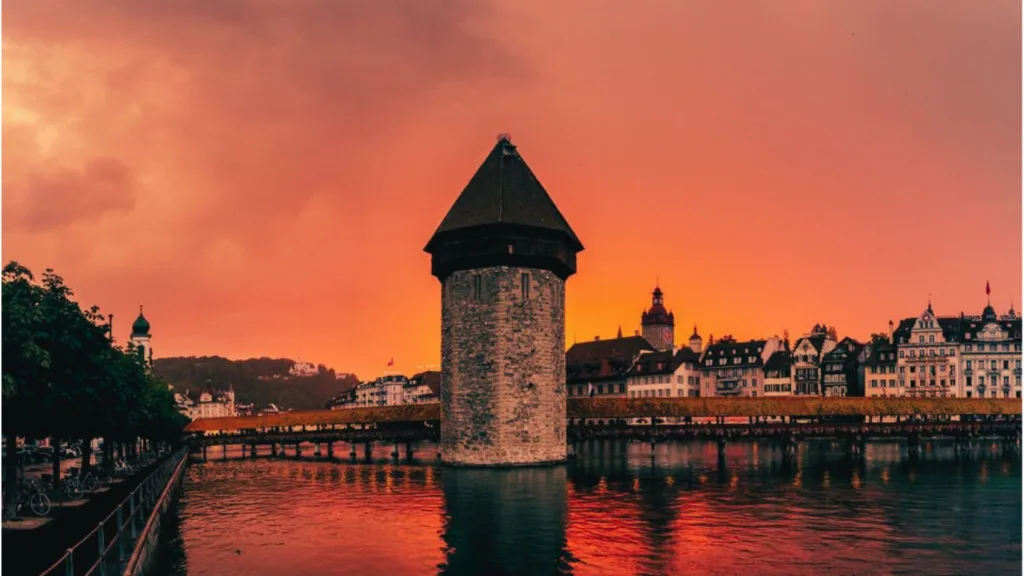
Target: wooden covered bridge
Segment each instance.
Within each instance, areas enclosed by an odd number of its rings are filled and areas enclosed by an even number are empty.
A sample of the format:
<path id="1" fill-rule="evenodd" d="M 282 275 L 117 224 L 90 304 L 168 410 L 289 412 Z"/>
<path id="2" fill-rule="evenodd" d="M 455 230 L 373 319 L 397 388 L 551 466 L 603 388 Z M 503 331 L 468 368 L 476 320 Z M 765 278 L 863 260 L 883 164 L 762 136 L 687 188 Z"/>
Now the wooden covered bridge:
<path id="1" fill-rule="evenodd" d="M 801 439 L 816 437 L 845 439 L 853 452 L 859 452 L 862 441 L 878 437 L 903 437 L 913 449 L 923 437 L 953 437 L 959 446 L 969 446 L 973 438 L 996 437 L 1020 445 L 1022 403 L 1015 399 L 950 399 L 789 397 L 776 399 L 716 398 L 569 399 L 567 403 L 567 443 L 573 446 L 589 439 L 621 439 L 654 443 L 674 439 L 714 439 L 723 447 L 728 440 L 764 438 L 779 441 L 789 451 Z M 195 420 L 188 427 L 194 451 L 205 456 L 208 446 L 242 445 L 242 454 L 256 455 L 258 446 L 270 446 L 270 456 L 283 455 L 285 446 L 294 446 L 294 454 L 301 457 L 302 443 L 314 443 L 317 457 L 322 456 L 321 445 L 326 447 L 326 458 L 333 458 L 335 443 L 348 443 L 352 460 L 358 457 L 356 446 L 362 444 L 364 457 L 369 460 L 373 443 L 393 444 L 396 459 L 401 445 L 411 460 L 414 441 L 439 441 L 440 404 L 428 404 L 308 411 Z"/>

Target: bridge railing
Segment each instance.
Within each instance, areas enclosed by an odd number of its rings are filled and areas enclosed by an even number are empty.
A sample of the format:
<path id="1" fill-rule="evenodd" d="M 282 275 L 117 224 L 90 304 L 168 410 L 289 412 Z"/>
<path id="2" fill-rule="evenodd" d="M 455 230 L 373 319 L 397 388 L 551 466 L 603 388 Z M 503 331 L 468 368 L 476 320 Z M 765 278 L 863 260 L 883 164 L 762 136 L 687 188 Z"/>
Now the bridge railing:
<path id="1" fill-rule="evenodd" d="M 67 550 L 64 555 L 43 572 L 40 576 L 89 576 L 95 574 L 105 576 L 122 573 L 137 540 L 151 512 L 158 503 L 169 478 L 184 462 L 186 449 L 182 448 L 168 458 L 142 480 L 122 502 L 94 528 L 74 545 Z"/>

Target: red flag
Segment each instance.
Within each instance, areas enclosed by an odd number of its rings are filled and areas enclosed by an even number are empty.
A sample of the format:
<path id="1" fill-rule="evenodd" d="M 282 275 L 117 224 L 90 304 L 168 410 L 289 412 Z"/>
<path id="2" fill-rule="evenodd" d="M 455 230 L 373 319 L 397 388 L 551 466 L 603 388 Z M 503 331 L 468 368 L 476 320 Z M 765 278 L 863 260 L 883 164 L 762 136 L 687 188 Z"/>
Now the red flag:
<path id="1" fill-rule="evenodd" d="M 990 289 L 990 285 L 988 281 L 986 283 L 986 294 L 989 295 L 990 295 L 991 290 Z"/>
<path id="2" fill-rule="evenodd" d="M 395 359 L 391 358 L 388 363 L 387 366 L 391 367 L 394 363 L 394 360 Z"/>

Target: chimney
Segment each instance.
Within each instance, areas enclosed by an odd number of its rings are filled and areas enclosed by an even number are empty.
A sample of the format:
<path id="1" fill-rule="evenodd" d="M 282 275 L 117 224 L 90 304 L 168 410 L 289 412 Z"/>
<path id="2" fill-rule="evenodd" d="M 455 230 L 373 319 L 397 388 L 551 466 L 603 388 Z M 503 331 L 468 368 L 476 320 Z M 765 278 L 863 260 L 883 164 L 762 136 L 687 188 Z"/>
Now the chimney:
<path id="1" fill-rule="evenodd" d="M 639 336 L 640 334 L 639 335 L 639 330 L 635 330 L 635 336 Z"/>
<path id="2" fill-rule="evenodd" d="M 894 324 L 892 320 L 891 319 L 889 322 L 889 337 L 890 343 L 893 343 Z"/>
<path id="3" fill-rule="evenodd" d="M 594 339 L 594 341 L 598 341 L 600 340 L 600 336 L 595 336 Z"/>

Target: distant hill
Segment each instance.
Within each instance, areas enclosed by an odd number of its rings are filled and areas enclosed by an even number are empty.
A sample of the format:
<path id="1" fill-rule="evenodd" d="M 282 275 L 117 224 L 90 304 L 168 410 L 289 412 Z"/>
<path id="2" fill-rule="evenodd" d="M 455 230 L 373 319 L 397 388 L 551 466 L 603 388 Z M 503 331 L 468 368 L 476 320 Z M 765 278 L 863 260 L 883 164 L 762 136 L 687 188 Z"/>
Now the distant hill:
<path id="1" fill-rule="evenodd" d="M 359 383 L 355 374 L 342 374 L 339 379 L 334 370 L 323 365 L 317 365 L 317 373 L 304 376 L 291 375 L 289 371 L 296 362 L 285 358 L 257 358 L 241 360 L 232 360 L 218 356 L 158 358 L 154 360 L 154 372 L 174 387 L 174 392 L 202 390 L 208 378 L 215 389 L 226 389 L 230 384 L 235 390 L 237 403 L 253 403 L 260 407 L 273 403 L 280 407 L 299 410 L 308 409 L 322 409 L 327 401 L 338 393 L 352 388 Z"/>

